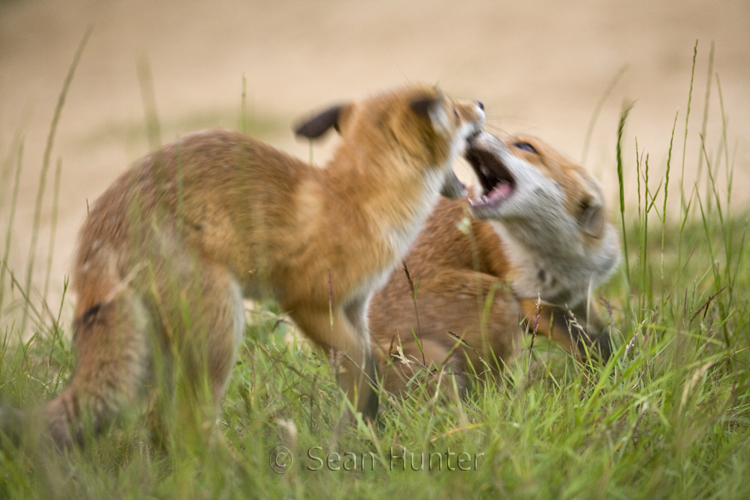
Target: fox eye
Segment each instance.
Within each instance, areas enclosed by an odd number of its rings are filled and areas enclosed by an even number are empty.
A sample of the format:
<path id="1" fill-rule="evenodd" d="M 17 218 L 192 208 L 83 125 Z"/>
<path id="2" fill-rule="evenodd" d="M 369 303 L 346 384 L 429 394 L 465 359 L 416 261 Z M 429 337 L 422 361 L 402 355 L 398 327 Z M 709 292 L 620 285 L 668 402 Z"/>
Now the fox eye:
<path id="1" fill-rule="evenodd" d="M 453 110 L 454 114 L 457 119 L 459 118 L 459 114 L 456 108 L 454 106 Z"/>
<path id="2" fill-rule="evenodd" d="M 513 145 L 518 148 L 538 155 L 539 154 L 535 148 L 530 144 L 526 142 L 517 142 Z"/>

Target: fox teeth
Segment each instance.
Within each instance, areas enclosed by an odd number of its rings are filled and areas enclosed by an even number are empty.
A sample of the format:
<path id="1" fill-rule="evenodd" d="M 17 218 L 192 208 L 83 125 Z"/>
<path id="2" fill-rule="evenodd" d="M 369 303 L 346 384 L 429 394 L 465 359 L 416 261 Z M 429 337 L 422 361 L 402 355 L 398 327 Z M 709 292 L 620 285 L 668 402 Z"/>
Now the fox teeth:
<path id="1" fill-rule="evenodd" d="M 480 168 L 480 169 L 482 173 L 485 177 L 489 177 L 490 175 L 490 173 L 486 166 L 482 165 Z"/>
<path id="2" fill-rule="evenodd" d="M 474 206 L 488 204 L 492 201 L 491 200 L 487 195 L 483 195 L 477 199 L 469 198 L 468 200 L 471 206 Z"/>

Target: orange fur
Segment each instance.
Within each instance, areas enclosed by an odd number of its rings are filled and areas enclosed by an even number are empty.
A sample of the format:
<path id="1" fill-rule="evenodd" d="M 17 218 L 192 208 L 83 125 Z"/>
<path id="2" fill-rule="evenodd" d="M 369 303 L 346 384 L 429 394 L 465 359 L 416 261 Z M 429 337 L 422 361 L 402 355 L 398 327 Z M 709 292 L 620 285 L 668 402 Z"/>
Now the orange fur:
<path id="1" fill-rule="evenodd" d="M 77 295 L 74 327 L 78 361 L 70 384 L 43 409 L 53 440 L 63 445 L 79 438 L 87 421 L 97 429 L 114 420 L 126 407 L 135 405 L 154 384 L 170 400 L 178 373 L 189 397 L 198 401 L 204 387 L 215 412 L 219 408 L 244 328 L 243 298 L 275 299 L 315 344 L 344 353 L 338 381 L 357 409 L 370 419 L 377 411 L 377 398 L 369 382 L 375 378 L 365 314 L 371 295 L 410 246 L 440 195 L 463 196 L 465 190 L 452 172 L 452 159 L 465 145 L 466 138 L 480 130 L 485 118 L 480 104 L 454 101 L 430 86 L 413 86 L 332 108 L 300 125 L 297 134 L 314 139 L 334 127 L 342 134 L 341 144 L 326 168 L 316 168 L 236 131 L 210 130 L 190 134 L 138 161 L 98 199 L 81 229 L 71 283 Z"/>

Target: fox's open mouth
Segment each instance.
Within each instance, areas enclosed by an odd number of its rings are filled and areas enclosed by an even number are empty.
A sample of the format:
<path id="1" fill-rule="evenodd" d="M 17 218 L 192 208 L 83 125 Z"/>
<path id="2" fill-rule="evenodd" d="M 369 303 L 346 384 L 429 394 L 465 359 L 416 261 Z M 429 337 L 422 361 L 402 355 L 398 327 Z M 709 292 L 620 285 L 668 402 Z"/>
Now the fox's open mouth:
<path id="1" fill-rule="evenodd" d="M 472 137 L 467 142 L 465 157 L 475 172 L 482 186 L 482 192 L 479 198 L 469 200 L 472 206 L 477 207 L 481 206 L 492 207 L 497 206 L 512 194 L 516 187 L 516 181 L 509 170 L 498 155 L 477 145 L 473 139 L 477 137 Z"/>

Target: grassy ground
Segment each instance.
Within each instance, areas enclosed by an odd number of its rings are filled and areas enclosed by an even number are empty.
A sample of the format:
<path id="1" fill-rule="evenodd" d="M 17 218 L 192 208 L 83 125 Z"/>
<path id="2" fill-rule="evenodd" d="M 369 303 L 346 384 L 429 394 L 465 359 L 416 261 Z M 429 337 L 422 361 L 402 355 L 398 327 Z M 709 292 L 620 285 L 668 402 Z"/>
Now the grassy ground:
<path id="1" fill-rule="evenodd" d="M 505 497 L 534 498 L 750 498 L 750 449 L 750 273 L 746 215 L 733 215 L 728 208 L 732 190 L 712 185 L 717 170 L 732 171 L 731 149 L 724 138 L 705 155 L 702 182 L 696 186 L 681 185 L 678 164 L 670 165 L 669 200 L 664 201 L 666 179 L 648 179 L 648 159 L 639 156 L 639 183 L 622 189 L 638 189 L 640 205 L 614 214 L 623 225 L 627 254 L 617 276 L 602 291 L 602 309 L 610 313 L 617 352 L 606 365 L 583 366 L 544 342 L 536 342 L 531 356 L 527 346 L 499 385 L 477 381 L 475 390 L 463 403 L 430 396 L 417 388 L 406 401 L 380 396 L 383 412 L 375 429 L 358 422 L 342 426 L 343 402 L 324 358 L 289 338 L 291 328 L 271 305 L 248 311 L 248 328 L 224 403 L 219 429 L 211 440 L 176 427 L 165 451 L 153 450 L 144 429 L 144 417 L 138 415 L 82 448 L 57 453 L 39 444 L 38 436 L 27 435 L 20 448 L 5 445 L 0 453 L 0 498 L 163 498 L 319 497 L 324 498 L 428 497 L 445 498 Z M 15 270 L 9 264 L 0 268 L 0 351 L 0 404 L 31 407 L 51 398 L 64 384 L 75 364 L 66 325 L 60 325 L 58 310 L 27 299 L 26 268 Z M 34 336 L 21 346 L 18 341 L 23 321 L 14 321 L 25 308 Z M 0 176 L 13 180 L 16 162 L 9 162 Z M 631 145 L 618 144 L 618 158 L 631 153 Z M 674 139 L 676 152 L 682 145 L 679 131 Z M 7 217 L 14 203 L 3 204 Z"/>

